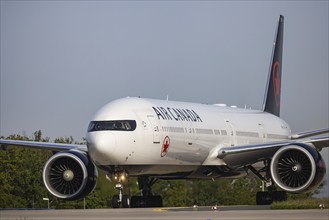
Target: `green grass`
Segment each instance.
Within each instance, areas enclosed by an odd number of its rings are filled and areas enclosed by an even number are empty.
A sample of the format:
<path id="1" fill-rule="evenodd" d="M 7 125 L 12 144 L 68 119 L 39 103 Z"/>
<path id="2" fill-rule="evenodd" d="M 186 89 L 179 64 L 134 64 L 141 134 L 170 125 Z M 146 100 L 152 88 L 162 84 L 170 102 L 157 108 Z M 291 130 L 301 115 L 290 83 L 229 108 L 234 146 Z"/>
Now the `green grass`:
<path id="1" fill-rule="evenodd" d="M 319 205 L 321 204 L 321 203 L 325 205 L 325 209 L 328 209 L 329 207 L 329 198 L 323 198 L 319 199 L 315 198 L 309 198 L 307 199 L 302 199 L 290 200 L 282 202 L 274 202 L 271 206 L 272 209 L 320 209 Z"/>

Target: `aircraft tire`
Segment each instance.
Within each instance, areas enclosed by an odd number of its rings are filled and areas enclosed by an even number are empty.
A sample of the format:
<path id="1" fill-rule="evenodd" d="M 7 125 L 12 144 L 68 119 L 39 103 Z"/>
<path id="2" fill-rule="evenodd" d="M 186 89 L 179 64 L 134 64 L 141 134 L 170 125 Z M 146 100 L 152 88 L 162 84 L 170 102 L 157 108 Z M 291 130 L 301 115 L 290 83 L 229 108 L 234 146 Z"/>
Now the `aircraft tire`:
<path id="1" fill-rule="evenodd" d="M 273 193 L 273 201 L 286 201 L 287 199 L 287 193 L 284 191 L 276 191 L 274 192 Z"/>
<path id="2" fill-rule="evenodd" d="M 149 196 L 147 199 L 147 207 L 163 207 L 163 203 L 162 198 L 161 196 Z"/>
<path id="3" fill-rule="evenodd" d="M 141 196 L 133 196 L 131 197 L 130 206 L 132 208 L 141 208 L 145 206 L 143 199 L 143 197 Z"/>
<path id="4" fill-rule="evenodd" d="M 260 191 L 262 192 L 257 192 L 256 197 L 256 204 L 259 205 L 268 205 L 272 203 L 273 202 L 273 198 L 272 194 L 271 194 L 268 192 L 264 192 Z"/>
<path id="5" fill-rule="evenodd" d="M 122 200 L 122 207 L 125 208 L 129 208 L 130 206 L 130 199 L 128 195 L 123 195 Z"/>
<path id="6" fill-rule="evenodd" d="M 119 208 L 120 206 L 119 199 L 119 195 L 114 195 L 112 198 L 112 208 Z"/>
<path id="7" fill-rule="evenodd" d="M 149 196 L 145 197 L 141 196 L 133 196 L 131 197 L 130 206 L 132 208 L 142 208 L 149 207 L 147 208 L 154 207 L 163 207 L 163 203 L 162 198 L 161 196 Z"/>

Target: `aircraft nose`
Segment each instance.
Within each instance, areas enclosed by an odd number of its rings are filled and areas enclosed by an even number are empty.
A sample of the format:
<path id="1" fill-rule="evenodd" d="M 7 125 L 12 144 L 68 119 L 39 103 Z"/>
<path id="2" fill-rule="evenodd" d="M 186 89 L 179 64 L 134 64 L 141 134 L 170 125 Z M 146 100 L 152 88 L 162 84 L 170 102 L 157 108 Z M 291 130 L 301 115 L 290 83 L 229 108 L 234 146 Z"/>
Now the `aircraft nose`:
<path id="1" fill-rule="evenodd" d="M 116 139 L 114 134 L 107 132 L 101 131 L 97 131 L 99 132 L 89 132 L 87 135 L 87 142 L 88 152 L 92 160 L 98 165 L 108 165 L 114 162 L 112 157 L 115 153 L 116 147 Z"/>

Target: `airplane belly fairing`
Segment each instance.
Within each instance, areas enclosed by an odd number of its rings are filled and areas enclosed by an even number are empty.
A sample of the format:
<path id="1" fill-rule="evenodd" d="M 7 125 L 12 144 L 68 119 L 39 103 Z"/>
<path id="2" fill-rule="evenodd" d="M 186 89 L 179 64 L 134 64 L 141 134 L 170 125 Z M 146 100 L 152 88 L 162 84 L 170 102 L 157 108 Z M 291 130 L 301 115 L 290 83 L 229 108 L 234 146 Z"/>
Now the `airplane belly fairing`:
<path id="1" fill-rule="evenodd" d="M 100 168 L 111 173 L 112 171 L 117 170 L 124 170 L 128 175 L 133 177 L 136 176 L 145 176 L 156 177 L 162 179 L 205 179 L 228 178 L 236 178 L 244 176 L 247 174 L 246 170 L 243 168 L 233 170 L 225 166 L 205 166 L 183 165 L 156 165 L 158 166 L 152 165 L 125 165 L 123 166 L 100 166 Z"/>

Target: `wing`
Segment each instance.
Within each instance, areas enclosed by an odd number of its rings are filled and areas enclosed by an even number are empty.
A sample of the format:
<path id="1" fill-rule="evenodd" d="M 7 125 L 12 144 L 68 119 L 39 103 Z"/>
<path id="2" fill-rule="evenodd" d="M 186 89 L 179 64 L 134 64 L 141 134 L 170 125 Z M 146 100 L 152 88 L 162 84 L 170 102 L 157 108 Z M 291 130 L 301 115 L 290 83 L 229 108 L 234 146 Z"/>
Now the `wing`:
<path id="1" fill-rule="evenodd" d="M 321 148 L 329 147 L 329 136 L 325 136 L 327 137 L 319 137 L 307 139 L 301 139 L 302 143 L 311 144 L 315 146 L 313 147 L 315 147 L 320 151 L 323 149 Z"/>
<path id="2" fill-rule="evenodd" d="M 328 133 L 329 129 L 322 129 L 318 130 L 305 132 L 291 136 L 291 139 L 275 142 L 265 143 L 254 145 L 248 145 L 228 147 L 218 147 L 217 157 L 223 160 L 228 166 L 232 168 L 250 165 L 259 161 L 272 158 L 272 157 L 278 149 L 284 146 L 298 144 L 306 144 L 310 145 L 314 147 L 320 152 L 324 147 L 329 147 L 329 136 L 320 137 L 316 137 L 310 138 L 311 136 L 315 136 L 321 134 Z"/>
<path id="3" fill-rule="evenodd" d="M 310 131 L 308 131 L 292 135 L 291 134 L 291 139 L 297 139 L 309 137 L 323 134 L 328 133 L 329 133 L 329 128 L 323 128 L 325 129 L 321 129 Z"/>
<path id="4" fill-rule="evenodd" d="M 51 143 L 47 142 L 40 142 L 26 141 L 10 140 L 0 139 L 0 144 L 2 149 L 6 149 L 6 147 L 13 146 L 25 147 L 32 148 L 48 150 L 55 151 L 59 151 L 75 149 L 87 152 L 88 150 L 86 145 L 70 144 Z"/>

